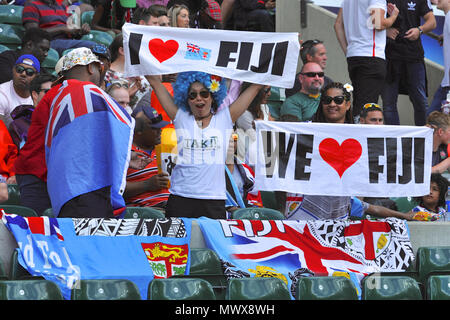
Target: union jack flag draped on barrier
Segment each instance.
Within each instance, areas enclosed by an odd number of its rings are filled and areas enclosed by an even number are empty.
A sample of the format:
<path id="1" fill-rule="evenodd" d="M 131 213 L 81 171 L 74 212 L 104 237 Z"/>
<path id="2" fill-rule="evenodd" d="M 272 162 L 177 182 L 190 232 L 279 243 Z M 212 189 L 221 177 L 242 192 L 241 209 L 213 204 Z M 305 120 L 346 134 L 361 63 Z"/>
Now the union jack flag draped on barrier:
<path id="1" fill-rule="evenodd" d="M 374 272 L 405 271 L 415 256 L 410 243 L 408 229 L 405 221 L 392 218 L 374 221 L 368 220 L 357 221 L 329 220 L 306 221 L 284 220 L 214 220 L 203 218 L 198 220 L 204 236 L 206 244 L 218 254 L 228 277 L 265 277 L 270 276 L 282 279 L 288 286 L 294 298 L 297 280 L 304 276 L 345 276 L 352 280 L 360 296 L 361 292 L 359 282 L 366 275 Z"/>
<path id="2" fill-rule="evenodd" d="M 63 82 L 52 103 L 45 141 L 47 168 L 48 166 L 47 184 L 54 214 L 58 215 L 61 207 L 68 201 L 79 195 L 106 187 L 111 185 L 111 201 L 114 211 L 126 207 L 122 195 L 125 187 L 128 164 L 130 157 L 134 121 L 126 111 L 120 105 L 101 89 L 92 83 L 75 80 L 69 80 Z"/>

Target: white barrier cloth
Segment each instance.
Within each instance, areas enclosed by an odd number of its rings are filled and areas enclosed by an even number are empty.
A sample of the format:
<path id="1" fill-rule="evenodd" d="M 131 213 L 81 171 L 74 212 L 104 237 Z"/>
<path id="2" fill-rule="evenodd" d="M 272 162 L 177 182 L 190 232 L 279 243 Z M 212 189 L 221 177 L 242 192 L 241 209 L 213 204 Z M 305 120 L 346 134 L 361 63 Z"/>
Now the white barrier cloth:
<path id="1" fill-rule="evenodd" d="M 294 84 L 300 47 L 297 33 L 275 33 L 179 28 L 152 26 L 144 26 L 127 23 L 123 26 L 123 45 L 125 57 L 125 76 L 151 75 L 176 73 L 186 71 L 201 71 L 232 79 L 286 88 L 292 88 Z"/>
<path id="2" fill-rule="evenodd" d="M 255 170 L 256 180 L 256 188 L 260 190 L 274 190 L 313 195 L 388 197 L 421 196 L 430 193 L 430 185 L 433 130 L 427 127 L 314 123 L 297 123 L 262 121 L 256 121 L 257 137 L 257 157 Z"/>

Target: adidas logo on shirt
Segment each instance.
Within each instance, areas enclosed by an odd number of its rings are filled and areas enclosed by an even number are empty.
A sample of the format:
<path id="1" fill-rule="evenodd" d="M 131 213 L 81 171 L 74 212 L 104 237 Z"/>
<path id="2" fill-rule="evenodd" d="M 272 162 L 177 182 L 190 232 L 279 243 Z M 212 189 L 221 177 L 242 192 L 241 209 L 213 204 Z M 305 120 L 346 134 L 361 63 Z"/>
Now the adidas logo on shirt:
<path id="1" fill-rule="evenodd" d="M 413 11 L 415 11 L 416 3 L 411 1 L 412 2 L 408 2 L 408 10 Z"/>

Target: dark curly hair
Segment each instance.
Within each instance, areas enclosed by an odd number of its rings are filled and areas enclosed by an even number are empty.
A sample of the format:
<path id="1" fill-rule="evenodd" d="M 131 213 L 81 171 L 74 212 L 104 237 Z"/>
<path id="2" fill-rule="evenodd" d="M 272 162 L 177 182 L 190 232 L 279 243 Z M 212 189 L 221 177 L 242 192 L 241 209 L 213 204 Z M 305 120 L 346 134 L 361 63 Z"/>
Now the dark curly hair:
<path id="1" fill-rule="evenodd" d="M 339 82 L 334 82 L 330 83 L 322 89 L 321 94 L 321 98 L 316 112 L 312 118 L 312 122 L 318 122 L 327 123 L 328 121 L 325 117 L 324 113 L 323 112 L 323 98 L 328 90 L 334 88 L 342 90 L 344 96 L 346 101 L 350 101 L 351 99 L 351 93 L 347 91 L 343 84 Z M 354 121 L 352 113 L 352 108 L 349 108 L 346 113 L 345 118 L 345 123 L 353 124 L 355 122 Z"/>
<path id="2" fill-rule="evenodd" d="M 438 173 L 432 173 L 431 176 L 431 182 L 435 182 L 437 185 L 439 189 L 439 199 L 437 205 L 438 207 L 442 207 L 445 208 L 446 204 L 446 197 L 448 189 L 448 180 L 440 174 Z M 423 196 L 421 197 L 415 197 L 415 200 L 418 201 L 420 206 L 424 206 L 423 203 Z M 426 208 L 429 209 L 431 208 Z"/>

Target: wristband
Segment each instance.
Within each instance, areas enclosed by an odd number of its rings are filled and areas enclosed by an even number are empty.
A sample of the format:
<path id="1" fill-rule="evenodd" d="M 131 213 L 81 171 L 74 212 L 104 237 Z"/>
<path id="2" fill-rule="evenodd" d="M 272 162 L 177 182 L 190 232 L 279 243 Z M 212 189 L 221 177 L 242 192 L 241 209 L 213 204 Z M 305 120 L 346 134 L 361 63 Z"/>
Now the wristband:
<path id="1" fill-rule="evenodd" d="M 423 34 L 423 31 L 421 27 L 417 27 L 419 30 L 420 34 Z"/>

